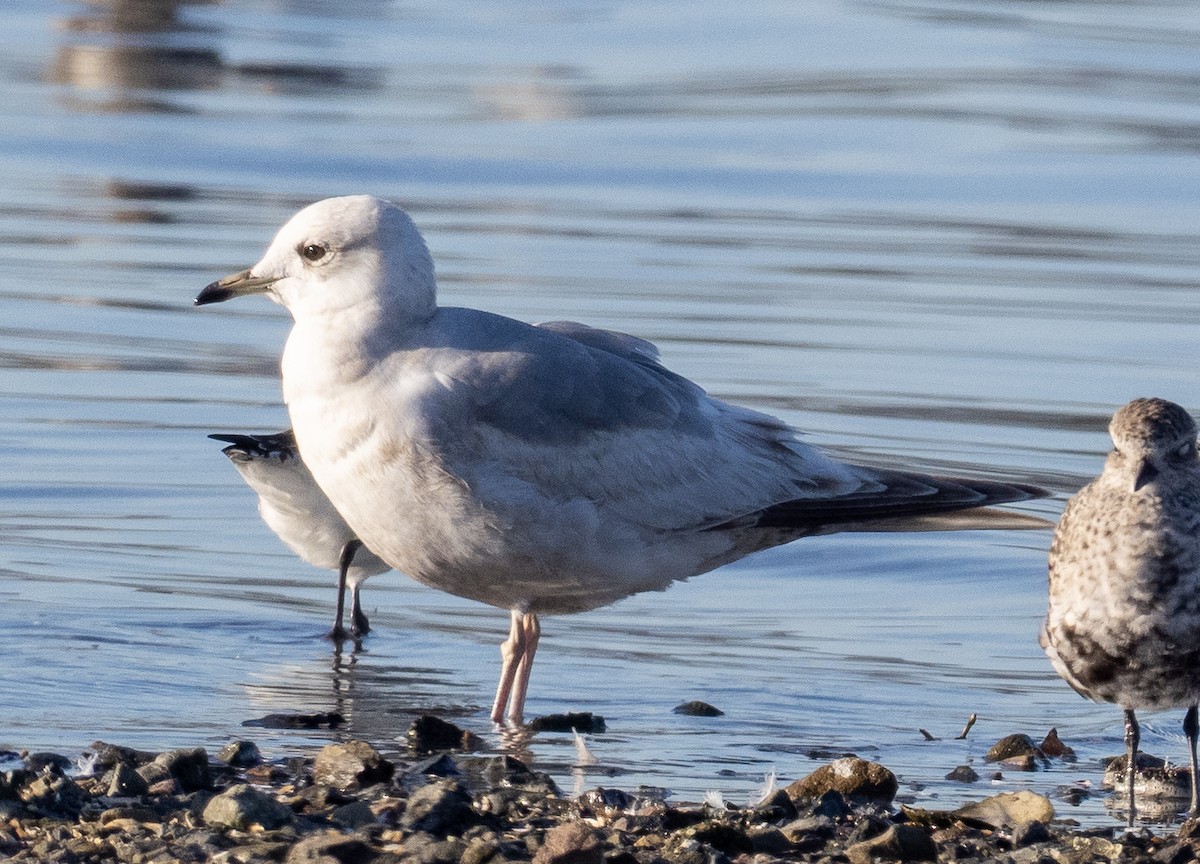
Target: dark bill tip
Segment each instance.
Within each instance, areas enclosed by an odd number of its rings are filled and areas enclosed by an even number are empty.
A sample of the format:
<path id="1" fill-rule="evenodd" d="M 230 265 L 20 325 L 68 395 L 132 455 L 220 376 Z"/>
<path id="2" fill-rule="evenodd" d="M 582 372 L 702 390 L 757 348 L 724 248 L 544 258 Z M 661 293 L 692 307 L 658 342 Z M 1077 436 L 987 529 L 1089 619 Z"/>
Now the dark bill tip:
<path id="1" fill-rule="evenodd" d="M 233 292 L 218 283 L 214 282 L 204 288 L 194 299 L 194 305 L 199 306 L 222 302 L 229 299 L 234 296 Z"/>
<path id="2" fill-rule="evenodd" d="M 199 306 L 222 302 L 238 296 L 249 294 L 263 293 L 277 280 L 273 277 L 259 277 L 251 275 L 251 270 L 247 269 L 227 276 L 208 285 L 195 297 L 194 304 Z"/>

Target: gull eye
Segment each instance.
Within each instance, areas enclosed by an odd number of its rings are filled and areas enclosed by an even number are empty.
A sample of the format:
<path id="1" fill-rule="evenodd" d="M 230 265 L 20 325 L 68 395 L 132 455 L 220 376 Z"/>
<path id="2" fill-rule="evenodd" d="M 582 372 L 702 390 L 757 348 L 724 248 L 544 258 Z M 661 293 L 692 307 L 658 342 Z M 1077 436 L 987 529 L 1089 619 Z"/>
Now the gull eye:
<path id="1" fill-rule="evenodd" d="M 322 244 L 314 243 L 308 243 L 300 247 L 299 252 L 302 258 L 311 263 L 315 263 L 323 259 L 328 253 L 328 248 Z"/>

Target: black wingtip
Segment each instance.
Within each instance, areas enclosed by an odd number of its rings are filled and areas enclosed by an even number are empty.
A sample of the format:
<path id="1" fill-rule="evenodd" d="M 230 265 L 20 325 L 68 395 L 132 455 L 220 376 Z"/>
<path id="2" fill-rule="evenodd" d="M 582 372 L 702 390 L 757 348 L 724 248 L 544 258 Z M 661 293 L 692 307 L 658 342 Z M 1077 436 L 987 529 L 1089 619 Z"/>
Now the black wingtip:
<path id="1" fill-rule="evenodd" d="M 753 514 L 756 526 L 766 528 L 798 528 L 807 526 L 814 531 L 826 526 L 938 516 L 959 511 L 976 510 L 1050 496 L 1048 490 L 1029 484 L 947 477 L 938 477 L 892 471 L 877 471 L 877 477 L 886 483 L 890 494 L 882 495 L 872 492 L 825 499 L 809 498 L 780 502 Z"/>
<path id="2" fill-rule="evenodd" d="M 288 429 L 281 432 L 263 435 L 243 433 L 210 433 L 206 437 L 231 445 L 221 450 L 229 457 L 238 452 L 248 456 L 264 457 L 279 453 L 283 459 L 295 457 L 297 452 L 295 439 L 292 430 Z"/>
<path id="3" fill-rule="evenodd" d="M 245 439 L 250 438 L 251 436 L 239 434 L 213 433 L 206 436 L 210 439 L 228 443 L 237 444 L 243 443 Z"/>

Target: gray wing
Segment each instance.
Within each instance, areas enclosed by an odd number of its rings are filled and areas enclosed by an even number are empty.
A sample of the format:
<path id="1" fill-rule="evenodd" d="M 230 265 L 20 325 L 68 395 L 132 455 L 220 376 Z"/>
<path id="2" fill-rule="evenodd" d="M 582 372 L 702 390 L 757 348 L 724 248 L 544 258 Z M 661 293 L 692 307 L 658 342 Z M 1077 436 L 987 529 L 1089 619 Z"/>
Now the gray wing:
<path id="1" fill-rule="evenodd" d="M 811 498 L 827 499 L 883 486 L 799 440 L 795 431 L 778 419 L 712 399 L 697 385 L 661 366 L 650 343 L 622 334 L 558 322 L 536 327 L 475 310 L 439 309 L 431 349 L 412 360 L 414 367 L 430 371 L 440 386 L 424 407 L 434 419 L 432 432 L 457 473 L 480 495 L 496 500 L 534 496 L 561 502 L 584 500 L 606 508 L 619 508 L 622 517 L 650 529 L 695 531 L 786 501 Z"/>
<path id="2" fill-rule="evenodd" d="M 659 359 L 660 353 L 656 345 L 646 340 L 622 332 L 599 329 L 575 322 L 565 321 L 553 321 L 536 324 L 537 328 L 556 333 L 567 337 L 587 346 L 620 356 L 632 362 L 660 366 Z"/>
<path id="3" fill-rule="evenodd" d="M 841 463 L 800 440 L 797 432 L 779 419 L 711 398 L 699 386 L 662 366 L 651 343 L 622 334 L 563 322 L 534 326 L 474 310 L 442 308 L 434 330 L 433 348 L 415 362 L 438 380 L 441 428 L 434 433 L 457 472 L 480 496 L 503 507 L 505 499 L 559 503 L 587 501 L 647 529 L 671 531 L 755 527 L 811 533 L 876 521 L 897 520 L 1035 497 L 1043 493 L 1034 487 L 887 471 Z"/>
<path id="4" fill-rule="evenodd" d="M 683 435 L 711 435 L 712 419 L 706 409 L 707 396 L 699 386 L 659 364 L 653 344 L 634 337 L 563 321 L 534 326 L 477 310 L 439 309 L 440 348 L 424 359 L 445 379 L 452 380 L 456 394 L 470 399 L 474 419 L 525 441 L 565 446 L 597 434 L 644 429 L 668 429 Z"/>
<path id="5" fill-rule="evenodd" d="M 858 466 L 852 466 L 861 482 L 855 488 L 844 487 L 834 495 L 820 494 L 809 488 L 803 497 L 777 503 L 738 518 L 739 527 L 750 524 L 763 528 L 807 528 L 817 531 L 867 523 L 887 524 L 889 528 L 904 527 L 898 520 L 939 514 L 1044 496 L 1044 490 L 1029 485 L 971 479 L 938 477 Z M 648 341 L 620 332 L 601 330 L 573 322 L 556 321 L 537 325 L 576 340 L 585 345 L 620 356 L 630 361 L 661 369 L 658 348 Z M 755 420 L 789 436 L 796 433 L 774 418 L 759 415 Z M 1022 527 L 1045 527 L 1045 520 L 1029 519 L 1021 521 Z M 936 528 L 951 524 L 935 522 L 921 525 Z M 793 446 L 784 448 L 786 454 L 795 455 Z M 750 421 L 752 412 L 746 412 L 742 422 Z M 988 514 L 988 519 L 995 519 L 997 514 Z"/>

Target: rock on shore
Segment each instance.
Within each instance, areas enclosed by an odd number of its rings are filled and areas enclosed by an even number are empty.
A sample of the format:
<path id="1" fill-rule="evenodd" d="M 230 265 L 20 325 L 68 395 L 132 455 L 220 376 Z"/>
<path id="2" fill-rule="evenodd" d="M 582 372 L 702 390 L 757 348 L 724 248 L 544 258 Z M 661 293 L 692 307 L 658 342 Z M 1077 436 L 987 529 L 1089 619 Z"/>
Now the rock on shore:
<path id="1" fill-rule="evenodd" d="M 1166 836 L 1105 830 L 1075 831 L 1054 822 L 1050 801 L 1031 792 L 1001 794 L 951 812 L 892 807 L 897 780 L 884 766 L 851 758 L 839 758 L 753 807 L 675 804 L 614 789 L 595 788 L 573 799 L 563 796 L 551 779 L 509 756 L 475 755 L 462 749 L 432 754 L 414 749 L 406 758 L 387 759 L 365 741 L 345 741 L 282 764 L 267 764 L 250 742 L 236 742 L 212 760 L 202 748 L 151 753 L 96 742 L 94 772 L 80 776 L 67 758 L 24 753 L 18 767 L 0 773 L 0 857 L 20 861 L 167 864 L 210 861 L 234 864 L 450 864 L 506 864 L 771 864 L 776 861 L 863 864 L 880 860 L 1080 864 L 1098 861 L 1182 864 L 1200 857 L 1200 821 L 1192 820 Z M 453 732 L 442 739 L 472 749 L 474 738 Z"/>

